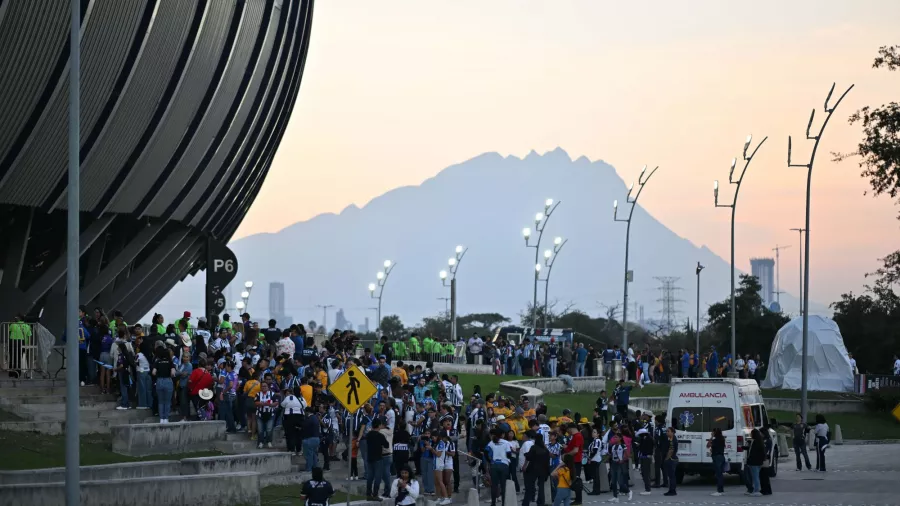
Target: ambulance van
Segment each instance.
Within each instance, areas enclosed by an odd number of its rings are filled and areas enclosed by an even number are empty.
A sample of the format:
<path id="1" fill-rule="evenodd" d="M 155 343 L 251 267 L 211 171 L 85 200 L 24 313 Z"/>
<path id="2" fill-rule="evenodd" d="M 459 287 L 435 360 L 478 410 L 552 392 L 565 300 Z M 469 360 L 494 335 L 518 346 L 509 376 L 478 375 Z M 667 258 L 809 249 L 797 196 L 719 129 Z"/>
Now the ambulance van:
<path id="1" fill-rule="evenodd" d="M 681 483 L 685 474 L 714 475 L 714 469 L 710 450 L 706 447 L 713 429 L 720 428 L 726 440 L 725 458 L 729 465 L 729 472 L 741 474 L 751 433 L 754 428 L 761 430 L 770 420 L 758 385 L 754 380 L 731 378 L 687 378 L 673 380 L 668 403 L 667 423 L 676 428 L 676 437 L 679 443 L 678 454 L 679 463 L 676 472 L 677 483 Z M 773 455 L 778 456 L 776 432 L 770 429 L 769 433 L 773 440 Z M 776 475 L 778 459 L 772 458 L 772 476 Z"/>

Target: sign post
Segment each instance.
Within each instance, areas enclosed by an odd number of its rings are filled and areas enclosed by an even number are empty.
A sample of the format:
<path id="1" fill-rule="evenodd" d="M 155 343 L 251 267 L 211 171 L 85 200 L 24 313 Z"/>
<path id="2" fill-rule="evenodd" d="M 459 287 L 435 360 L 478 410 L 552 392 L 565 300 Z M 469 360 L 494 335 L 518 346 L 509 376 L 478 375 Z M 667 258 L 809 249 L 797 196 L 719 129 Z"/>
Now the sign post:
<path id="1" fill-rule="evenodd" d="M 329 385 L 328 390 L 334 397 L 349 413 L 354 414 L 374 395 L 377 393 L 377 387 L 365 374 L 357 365 L 351 365 L 348 370 L 339 376 L 334 382 Z M 351 452 L 350 456 L 352 459 L 352 440 L 353 436 L 351 433 L 350 437 L 351 443 L 349 451 Z M 347 506 L 350 504 L 349 492 L 348 490 L 346 501 Z M 348 465 L 348 479 L 350 476 L 350 471 Z"/>
<path id="2" fill-rule="evenodd" d="M 223 293 L 224 288 L 235 278 L 239 264 L 234 254 L 225 244 L 210 236 L 207 241 L 206 292 L 206 316 L 211 323 L 213 315 L 218 315 L 224 311 L 227 303 Z"/>

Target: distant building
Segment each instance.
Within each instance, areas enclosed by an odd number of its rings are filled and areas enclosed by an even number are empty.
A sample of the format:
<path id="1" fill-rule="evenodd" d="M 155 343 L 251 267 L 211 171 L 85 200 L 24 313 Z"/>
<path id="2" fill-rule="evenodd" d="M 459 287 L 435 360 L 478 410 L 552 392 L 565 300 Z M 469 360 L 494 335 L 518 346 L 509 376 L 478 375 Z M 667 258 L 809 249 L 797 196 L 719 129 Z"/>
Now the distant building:
<path id="1" fill-rule="evenodd" d="M 775 300 L 775 260 L 772 258 L 751 258 L 751 274 L 756 277 L 761 286 L 760 294 L 764 307 L 770 307 Z"/>
<path id="2" fill-rule="evenodd" d="M 284 283 L 278 282 L 271 282 L 269 285 L 269 314 L 271 319 L 275 319 L 281 326 L 284 326 L 283 320 L 285 320 L 285 290 Z"/>
<path id="3" fill-rule="evenodd" d="M 345 317 L 344 311 L 341 307 L 336 313 L 335 318 L 335 328 L 337 329 L 344 330 L 353 327 L 348 327 L 348 322 Z"/>

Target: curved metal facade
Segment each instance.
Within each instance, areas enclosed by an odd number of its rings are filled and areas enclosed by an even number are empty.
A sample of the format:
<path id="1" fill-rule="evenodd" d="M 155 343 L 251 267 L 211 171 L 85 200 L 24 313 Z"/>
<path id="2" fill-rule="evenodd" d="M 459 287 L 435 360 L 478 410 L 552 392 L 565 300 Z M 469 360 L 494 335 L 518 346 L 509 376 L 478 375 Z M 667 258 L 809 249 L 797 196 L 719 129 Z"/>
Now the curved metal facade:
<path id="1" fill-rule="evenodd" d="M 205 236 L 228 242 L 258 193 L 282 137 L 298 93 L 308 48 L 314 0 L 82 0 L 81 111 L 82 300 L 87 304 L 123 310 L 128 322 L 142 316 L 179 281 L 205 267 Z M 61 328 L 64 317 L 68 86 L 68 0 L 0 0 L 0 238 L 0 317 L 4 320 L 19 312 L 40 315 L 52 330 Z"/>

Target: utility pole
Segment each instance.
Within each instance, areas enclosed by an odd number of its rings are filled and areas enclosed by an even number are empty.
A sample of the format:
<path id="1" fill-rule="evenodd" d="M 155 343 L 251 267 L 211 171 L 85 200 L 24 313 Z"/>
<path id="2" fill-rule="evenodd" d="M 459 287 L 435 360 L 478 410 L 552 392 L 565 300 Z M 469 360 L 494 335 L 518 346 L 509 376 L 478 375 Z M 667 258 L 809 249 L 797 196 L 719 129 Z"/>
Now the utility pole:
<path id="1" fill-rule="evenodd" d="M 445 303 L 445 313 L 449 312 L 449 302 L 451 298 L 449 297 L 438 297 L 437 300 L 443 300 Z"/>
<path id="2" fill-rule="evenodd" d="M 318 305 L 315 307 L 324 309 L 323 310 L 323 316 L 322 325 L 326 330 L 326 334 L 327 332 L 327 312 L 328 308 L 335 307 L 332 305 Z"/>
<path id="3" fill-rule="evenodd" d="M 803 249 L 803 233 L 807 230 L 804 228 L 792 228 L 789 230 L 798 232 L 800 241 L 799 254 L 799 304 L 800 309 L 799 312 L 801 317 L 804 313 L 804 307 L 803 303 L 804 297 L 804 288 Z"/>
<path id="4" fill-rule="evenodd" d="M 780 250 L 787 249 L 791 247 L 790 245 L 780 246 L 776 244 L 776 246 L 773 250 L 776 254 L 776 285 L 775 290 L 776 300 L 780 308 L 780 295 L 783 291 L 780 291 Z"/>

